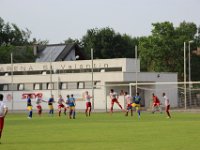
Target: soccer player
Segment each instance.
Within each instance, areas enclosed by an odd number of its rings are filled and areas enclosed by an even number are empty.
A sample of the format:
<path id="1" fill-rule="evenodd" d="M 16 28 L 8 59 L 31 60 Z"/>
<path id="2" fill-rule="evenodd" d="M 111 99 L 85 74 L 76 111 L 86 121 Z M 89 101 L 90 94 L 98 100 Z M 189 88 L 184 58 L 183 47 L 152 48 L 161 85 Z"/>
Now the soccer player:
<path id="1" fill-rule="evenodd" d="M 8 108 L 3 101 L 3 96 L 4 95 L 0 94 L 0 140 L 1 140 L 2 132 L 3 132 L 4 122 L 4 118 L 6 117 L 8 110 Z M 0 142 L 1 144 L 1 141 Z"/>
<path id="2" fill-rule="evenodd" d="M 85 111 L 86 117 L 89 116 L 90 116 L 91 112 L 91 103 L 90 99 L 93 97 L 89 95 L 88 91 L 87 91 L 83 94 L 83 98 L 86 102 L 86 107 Z"/>
<path id="3" fill-rule="evenodd" d="M 119 98 L 117 93 L 113 91 L 115 90 L 111 89 L 110 92 L 111 106 L 111 108 L 110 112 L 113 113 L 113 109 L 114 103 L 117 103 L 120 108 L 122 109 L 122 107 L 118 101 L 118 97 Z"/>
<path id="4" fill-rule="evenodd" d="M 71 118 L 75 119 L 75 97 L 74 99 L 73 94 L 71 94 L 71 98 L 70 96 L 68 100 L 67 98 L 67 103 L 69 107 L 69 117 L 71 120 Z"/>
<path id="5" fill-rule="evenodd" d="M 29 94 L 27 97 L 27 108 L 29 112 L 28 117 L 30 119 L 32 119 L 32 113 L 33 115 L 32 109 L 31 96 Z"/>
<path id="6" fill-rule="evenodd" d="M 152 108 L 152 113 L 154 114 L 157 109 L 158 109 L 161 114 L 162 112 L 162 110 L 160 105 L 161 105 L 160 101 L 157 96 L 153 93 L 152 94 L 153 103 Z"/>
<path id="7" fill-rule="evenodd" d="M 66 110 L 67 110 L 63 103 L 64 102 L 64 98 L 63 100 L 62 95 L 59 95 L 58 102 L 58 106 L 59 118 L 61 115 L 61 108 L 64 108 L 64 113 L 66 116 Z"/>
<path id="8" fill-rule="evenodd" d="M 37 106 L 36 106 L 38 111 L 38 115 L 41 116 L 42 112 L 42 108 L 41 103 L 43 102 L 47 102 L 43 100 L 38 96 L 36 96 L 36 102 Z"/>
<path id="9" fill-rule="evenodd" d="M 129 95 L 128 94 L 126 91 L 124 94 L 126 102 L 127 107 L 125 116 L 128 116 L 129 111 L 131 111 L 131 116 L 133 116 L 132 104 L 131 106 L 132 102 L 132 97 Z"/>
<path id="10" fill-rule="evenodd" d="M 51 96 L 48 101 L 49 111 L 49 115 L 53 115 L 54 114 L 54 110 L 53 103 L 55 102 L 54 99 L 54 95 L 51 95 Z"/>
<path id="11" fill-rule="evenodd" d="M 171 116 L 169 112 L 170 107 L 170 103 L 168 98 L 165 93 L 163 93 L 163 97 L 165 102 L 165 110 L 167 114 L 168 117 L 166 118 L 171 118 Z"/>
<path id="12" fill-rule="evenodd" d="M 141 97 L 140 97 L 138 92 L 137 91 L 136 96 L 133 97 L 133 100 L 132 107 L 135 107 L 138 114 L 138 118 L 140 119 L 140 105 Z"/>

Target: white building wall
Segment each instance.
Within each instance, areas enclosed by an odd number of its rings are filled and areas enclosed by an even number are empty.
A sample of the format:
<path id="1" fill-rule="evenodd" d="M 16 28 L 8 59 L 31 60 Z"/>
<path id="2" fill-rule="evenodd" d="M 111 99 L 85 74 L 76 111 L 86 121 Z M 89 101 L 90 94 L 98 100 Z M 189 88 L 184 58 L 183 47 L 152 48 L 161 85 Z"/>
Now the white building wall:
<path id="1" fill-rule="evenodd" d="M 135 63 L 135 59 L 108 59 L 102 60 L 94 60 L 94 68 L 122 68 L 122 71 L 102 72 L 94 72 L 94 81 L 100 81 L 99 88 L 94 90 L 94 109 L 106 109 L 110 110 L 110 103 L 109 92 L 112 87 L 119 95 L 121 90 L 129 92 L 129 83 L 135 83 L 136 77 Z M 45 71 L 50 69 L 50 65 L 52 65 L 53 71 L 54 73 L 58 70 L 91 69 L 91 60 L 86 60 L 80 61 L 55 62 L 49 63 L 30 63 L 14 64 L 14 71 L 31 71 L 38 70 Z M 159 97 L 164 90 L 169 97 L 172 107 L 176 107 L 178 103 L 178 97 L 177 92 L 179 91 L 175 90 L 171 91 L 166 89 L 172 89 L 172 85 L 144 85 L 146 84 L 140 86 L 147 88 L 145 89 L 139 89 L 142 95 L 144 100 L 145 107 L 150 107 L 151 103 L 152 93 L 152 89 Z M 171 82 L 177 82 L 177 73 L 148 73 L 140 72 L 139 59 L 137 66 L 138 75 L 138 83 L 144 83 Z M 51 90 L 33 90 L 29 91 L 14 91 L 13 94 L 14 102 L 6 100 L 10 108 L 19 109 L 26 109 L 26 100 L 21 97 L 25 93 L 33 93 L 35 94 L 42 93 L 45 100 L 48 100 L 51 94 Z M 52 82 L 57 83 L 58 81 L 63 82 L 81 82 L 91 81 L 92 77 L 92 72 L 81 72 L 79 73 L 67 73 L 57 74 L 52 74 Z M 46 83 L 51 82 L 51 75 L 49 74 L 44 75 L 17 75 L 13 76 L 13 83 Z M 52 95 L 54 93 L 56 100 L 60 92 L 65 99 L 67 94 L 74 94 L 77 99 L 78 97 L 77 105 L 77 109 L 85 109 L 85 102 L 81 100 L 82 93 L 88 90 L 90 94 L 92 93 L 91 89 L 68 89 L 66 90 L 52 90 Z M 0 84 L 11 84 L 11 76 L 1 76 L 0 80 Z M 0 72 L 11 72 L 11 64 L 6 64 L 4 65 L 0 65 Z M 123 107 L 125 107 L 124 96 L 120 95 L 119 101 Z M 7 97 L 7 95 L 11 95 L 13 93 L 10 91 L 0 91 L 2 93 Z M 47 104 L 43 102 L 44 109 L 48 109 Z M 33 104 L 35 108 L 35 101 L 33 98 Z M 113 109 L 118 109 L 117 104 Z M 111 84 L 114 86 L 107 86 Z"/>

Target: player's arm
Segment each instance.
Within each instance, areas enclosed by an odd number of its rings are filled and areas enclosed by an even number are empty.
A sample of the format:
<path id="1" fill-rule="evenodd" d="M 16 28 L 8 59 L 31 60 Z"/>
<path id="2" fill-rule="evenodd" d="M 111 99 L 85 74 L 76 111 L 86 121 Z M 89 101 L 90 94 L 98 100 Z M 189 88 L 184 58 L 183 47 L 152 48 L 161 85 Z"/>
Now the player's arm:
<path id="1" fill-rule="evenodd" d="M 8 112 L 8 107 L 5 107 L 4 109 L 4 113 L 3 117 L 7 117 L 6 116 Z"/>
<path id="2" fill-rule="evenodd" d="M 42 102 L 46 102 L 47 104 L 48 101 L 41 99 Z"/>
<path id="3" fill-rule="evenodd" d="M 109 93 L 110 99 L 112 99 L 112 95 L 110 94 Z"/>

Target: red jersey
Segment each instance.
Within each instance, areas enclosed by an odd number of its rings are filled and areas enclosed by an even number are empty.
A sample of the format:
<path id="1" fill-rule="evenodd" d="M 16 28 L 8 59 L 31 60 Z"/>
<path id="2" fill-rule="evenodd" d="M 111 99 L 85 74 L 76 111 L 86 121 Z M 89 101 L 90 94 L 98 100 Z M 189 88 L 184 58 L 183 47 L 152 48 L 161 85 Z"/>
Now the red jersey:
<path id="1" fill-rule="evenodd" d="M 156 104 L 160 103 L 160 102 L 157 96 L 154 95 L 153 98 L 153 103 Z"/>

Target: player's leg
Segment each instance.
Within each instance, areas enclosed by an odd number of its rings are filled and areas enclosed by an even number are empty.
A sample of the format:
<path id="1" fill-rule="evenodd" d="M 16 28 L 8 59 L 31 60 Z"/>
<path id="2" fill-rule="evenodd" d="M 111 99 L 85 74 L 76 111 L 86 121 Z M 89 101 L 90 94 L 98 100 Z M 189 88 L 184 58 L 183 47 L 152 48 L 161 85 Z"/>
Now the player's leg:
<path id="1" fill-rule="evenodd" d="M 51 105 L 47 105 L 49 106 L 49 116 L 51 113 Z"/>
<path id="2" fill-rule="evenodd" d="M 110 112 L 113 113 L 114 99 L 113 101 L 112 99 L 111 104 Z"/>
<path id="3" fill-rule="evenodd" d="M 0 140 L 1 138 L 4 124 L 4 118 L 2 117 L 0 117 Z"/>
<path id="4" fill-rule="evenodd" d="M 162 108 L 160 104 L 159 105 L 159 112 L 162 113 Z"/>
<path id="5" fill-rule="evenodd" d="M 88 113 L 89 117 L 91 113 L 91 109 L 92 107 L 91 102 L 88 102 Z"/>
<path id="6" fill-rule="evenodd" d="M 41 116 L 42 110 L 42 109 L 41 105 L 37 105 L 38 115 Z"/>
<path id="7" fill-rule="evenodd" d="M 58 105 L 58 112 L 60 118 L 61 115 L 61 105 Z"/>
<path id="8" fill-rule="evenodd" d="M 127 105 L 126 112 L 125 111 L 125 116 L 128 116 L 129 109 L 129 105 Z"/>
<path id="9" fill-rule="evenodd" d="M 121 109 L 123 109 L 118 100 L 116 102 Z"/>
<path id="10" fill-rule="evenodd" d="M 136 107 L 136 109 L 138 114 L 138 118 L 140 118 L 140 106 L 139 103 Z"/>
<path id="11" fill-rule="evenodd" d="M 30 118 L 32 118 L 32 106 L 28 106 L 29 113 L 28 116 Z"/>
<path id="12" fill-rule="evenodd" d="M 63 105 L 64 111 L 64 115 L 66 115 L 67 107 Z"/>
<path id="13" fill-rule="evenodd" d="M 40 106 L 39 114 L 41 117 L 42 111 L 42 106 Z"/>
<path id="14" fill-rule="evenodd" d="M 131 116 L 133 116 L 133 112 L 132 105 L 130 110 L 131 112 Z"/>
<path id="15" fill-rule="evenodd" d="M 169 118 L 171 118 L 171 116 L 169 112 L 170 106 L 169 104 L 166 108 L 166 112 Z"/>
<path id="16" fill-rule="evenodd" d="M 91 113 L 91 107 L 90 105 L 88 114 L 90 117 Z"/>
<path id="17" fill-rule="evenodd" d="M 70 105 L 69 110 L 69 119 L 71 119 L 72 113 L 72 107 Z"/>
<path id="18" fill-rule="evenodd" d="M 156 107 L 154 103 L 152 106 L 152 112 L 154 115 L 155 112 L 155 108 L 156 110 L 155 106 Z"/>
<path id="19" fill-rule="evenodd" d="M 86 118 L 88 115 L 88 102 L 86 102 L 86 107 L 85 112 Z"/>
<path id="20" fill-rule="evenodd" d="M 75 119 L 76 112 L 75 111 L 75 107 L 73 107 L 73 119 Z"/>

